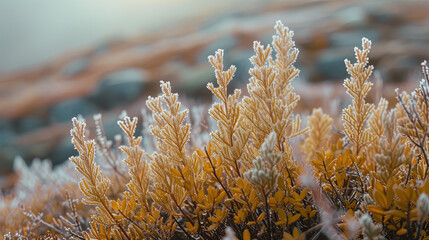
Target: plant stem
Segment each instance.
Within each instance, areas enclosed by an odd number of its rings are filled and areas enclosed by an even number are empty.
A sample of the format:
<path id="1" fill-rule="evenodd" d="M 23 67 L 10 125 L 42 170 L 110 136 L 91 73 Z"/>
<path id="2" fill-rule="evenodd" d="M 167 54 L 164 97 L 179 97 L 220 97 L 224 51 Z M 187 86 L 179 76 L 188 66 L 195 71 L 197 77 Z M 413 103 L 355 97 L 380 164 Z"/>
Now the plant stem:
<path id="1" fill-rule="evenodd" d="M 272 233 L 271 224 L 270 209 L 268 203 L 268 194 L 267 194 L 263 191 L 264 198 L 266 210 L 267 219 L 268 223 L 268 227 L 269 239 L 273 239 Z M 258 224 L 257 222 L 256 224 Z"/>
<path id="2" fill-rule="evenodd" d="M 189 239 L 191 239 L 195 240 L 195 238 L 190 235 L 188 231 L 186 231 L 186 230 L 177 220 L 174 216 L 172 216 L 173 220 L 178 224 L 179 228 L 181 228 L 181 229 L 186 235 Z"/>

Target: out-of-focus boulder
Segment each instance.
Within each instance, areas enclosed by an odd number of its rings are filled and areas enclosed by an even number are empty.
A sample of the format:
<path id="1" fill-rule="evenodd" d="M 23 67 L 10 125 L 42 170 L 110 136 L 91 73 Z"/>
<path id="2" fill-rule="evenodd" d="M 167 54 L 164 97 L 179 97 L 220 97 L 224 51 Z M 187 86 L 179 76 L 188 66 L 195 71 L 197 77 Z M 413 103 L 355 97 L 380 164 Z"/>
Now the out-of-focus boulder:
<path id="1" fill-rule="evenodd" d="M 63 162 L 69 159 L 69 157 L 74 156 L 78 156 L 78 152 L 77 151 L 74 147 L 71 141 L 71 137 L 66 137 L 57 145 L 52 154 L 50 158 L 53 164 L 58 164 Z"/>
<path id="2" fill-rule="evenodd" d="M 334 18 L 338 20 L 342 25 L 346 26 L 355 27 L 359 27 L 365 25 L 366 23 L 367 18 L 365 10 L 362 7 L 358 6 L 352 6 L 340 10 L 335 13 L 334 14 Z"/>
<path id="3" fill-rule="evenodd" d="M 315 74 L 320 76 L 325 79 L 331 80 L 336 79 L 343 79 L 347 77 L 347 73 L 344 61 L 347 57 L 350 61 L 353 57 L 353 53 L 349 51 L 348 46 L 346 49 L 340 48 L 330 49 L 322 51 L 316 61 L 315 68 Z"/>
<path id="4" fill-rule="evenodd" d="M 248 82 L 250 77 L 249 70 L 252 66 L 250 59 L 253 55 L 255 55 L 254 51 L 249 50 L 247 51 L 242 51 L 238 53 L 233 56 L 231 61 L 233 66 L 234 65 L 235 65 L 237 69 L 235 73 L 235 75 L 232 81 L 233 86 L 240 87 L 242 87 L 240 85 L 249 83 Z M 229 68 L 229 66 L 225 66 L 225 70 Z"/>
<path id="5" fill-rule="evenodd" d="M 208 61 L 208 56 L 212 55 L 216 54 L 215 53 L 218 49 L 222 49 L 226 52 L 227 52 L 235 47 L 238 43 L 238 41 L 236 37 L 229 35 L 227 35 L 217 40 L 205 47 L 205 49 L 200 52 L 198 56 L 198 60 L 200 63 L 204 63 Z M 225 59 L 226 61 L 229 57 L 230 56 L 225 55 Z"/>
<path id="6" fill-rule="evenodd" d="M 97 113 L 98 111 L 97 107 L 92 103 L 85 98 L 75 98 L 77 99 L 72 99 L 61 102 L 53 106 L 50 111 L 50 119 L 55 122 L 68 122 L 74 117 L 78 115 L 86 116 L 88 115 Z"/>
<path id="7" fill-rule="evenodd" d="M 91 99 L 99 106 L 105 109 L 109 109 L 117 106 L 121 106 L 129 103 L 138 98 L 141 94 L 146 83 L 147 75 L 145 71 L 138 69 L 127 69 L 108 74 L 104 78 L 99 84 L 96 89 Z"/>
<path id="8" fill-rule="evenodd" d="M 365 37 L 372 41 L 372 43 L 375 43 L 379 41 L 381 37 L 379 32 L 377 30 L 373 29 L 358 29 L 354 30 L 337 32 L 330 34 L 329 39 L 330 45 L 333 47 L 343 47 L 345 46 L 350 47 L 361 46 L 362 38 Z"/>
<path id="9" fill-rule="evenodd" d="M 18 131 L 21 133 L 31 132 L 32 131 L 43 127 L 46 126 L 46 122 L 41 118 L 36 116 L 30 116 L 23 118 L 18 121 Z"/>
<path id="10" fill-rule="evenodd" d="M 84 72 L 89 68 L 89 64 L 90 60 L 88 58 L 84 57 L 80 58 L 73 60 L 65 65 L 62 70 L 61 73 L 67 76 L 73 76 L 78 75 Z"/>
<path id="11" fill-rule="evenodd" d="M 215 85 L 216 79 L 214 71 L 210 64 L 203 64 L 196 68 L 186 68 L 182 70 L 181 76 L 181 80 L 178 87 L 178 92 L 184 92 L 187 96 L 196 97 L 201 97 L 210 95 L 210 91 L 206 87 L 208 82 L 213 82 Z"/>

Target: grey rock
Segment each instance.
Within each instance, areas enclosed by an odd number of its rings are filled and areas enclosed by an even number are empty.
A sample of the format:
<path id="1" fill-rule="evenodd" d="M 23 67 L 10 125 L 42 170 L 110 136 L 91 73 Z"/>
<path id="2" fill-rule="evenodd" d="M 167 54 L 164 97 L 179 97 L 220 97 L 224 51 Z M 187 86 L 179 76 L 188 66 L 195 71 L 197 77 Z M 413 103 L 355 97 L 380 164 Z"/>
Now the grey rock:
<path id="1" fill-rule="evenodd" d="M 52 153 L 51 157 L 49 158 L 53 161 L 52 162 L 54 165 L 59 164 L 69 159 L 69 157 L 74 156 L 78 156 L 78 152 L 77 151 L 74 147 L 71 141 L 71 137 L 67 137 L 60 141 L 60 142 L 56 147 Z"/>
<path id="2" fill-rule="evenodd" d="M 272 46 L 273 36 L 273 32 L 268 32 L 270 33 L 265 34 L 261 37 L 260 38 L 256 38 L 258 42 L 259 41 L 260 41 L 262 45 L 267 46 L 269 44 L 271 46 Z"/>
<path id="3" fill-rule="evenodd" d="M 67 76 L 73 76 L 78 75 L 86 71 L 89 67 L 90 60 L 87 58 L 78 58 L 80 59 L 76 59 L 68 63 L 62 70 L 62 74 L 66 75 Z"/>
<path id="4" fill-rule="evenodd" d="M 378 42 L 380 40 L 381 36 L 379 32 L 377 30 L 373 29 L 358 29 L 356 30 L 346 31 L 340 32 L 336 32 L 332 33 L 329 37 L 330 45 L 333 47 L 341 47 L 345 46 L 349 47 L 353 47 L 357 46 L 360 47 L 361 45 L 362 38 L 365 37 L 372 41 L 374 43 Z"/>
<path id="5" fill-rule="evenodd" d="M 97 55 L 101 55 L 107 52 L 108 51 L 110 46 L 113 41 L 111 42 L 106 42 L 99 45 L 95 47 L 94 52 L 93 50 L 93 54 L 97 56 Z"/>
<path id="6" fill-rule="evenodd" d="M 398 68 L 405 69 L 420 68 L 420 66 L 419 61 L 415 58 L 411 56 L 403 56 L 405 57 L 401 57 L 398 61 L 398 65 L 397 63 Z"/>
<path id="7" fill-rule="evenodd" d="M 139 97 L 145 85 L 145 79 L 147 78 L 147 74 L 143 71 L 138 69 L 127 69 L 108 74 L 99 84 L 96 89 L 91 99 L 99 106 L 103 108 L 108 109 L 118 106 L 122 106 L 131 102 Z"/>
<path id="8" fill-rule="evenodd" d="M 299 60 L 300 60 L 298 55 L 298 60 L 294 63 L 295 69 L 296 67 L 299 71 L 299 73 L 297 77 L 293 80 L 292 85 L 296 86 L 310 80 L 309 71 L 307 67 L 307 66 L 302 65 Z"/>
<path id="9" fill-rule="evenodd" d="M 11 129 L 13 128 L 12 123 L 9 121 L 5 119 L 0 118 L 0 130 Z"/>
<path id="10" fill-rule="evenodd" d="M 237 54 L 234 54 L 234 55 L 231 61 L 233 66 L 234 65 L 235 65 L 237 69 L 233 79 L 232 82 L 233 85 L 236 85 L 248 83 L 250 77 L 249 70 L 252 66 L 250 59 L 253 55 L 255 55 L 254 51 L 248 51 L 242 51 Z M 228 69 L 229 66 L 224 67 Z"/>
<path id="11" fill-rule="evenodd" d="M 96 106 L 85 98 L 78 98 L 64 101 L 54 105 L 50 111 L 50 119 L 55 122 L 67 122 L 71 120 L 71 119 L 79 114 L 85 116 L 99 112 Z"/>
<path id="12" fill-rule="evenodd" d="M 230 50 L 234 48 L 238 43 L 238 41 L 236 37 L 229 35 L 227 35 L 215 41 L 207 46 L 200 52 L 198 56 L 198 60 L 200 63 L 204 63 L 208 62 L 208 56 L 213 55 L 214 55 L 217 50 L 219 49 L 223 49 L 226 53 Z M 225 60 L 227 60 L 228 59 L 230 55 L 225 54 Z"/>
<path id="13" fill-rule="evenodd" d="M 415 43 L 422 43 L 426 44 L 429 43 L 429 28 L 426 26 L 406 25 L 408 26 L 404 26 L 397 28 L 396 35 L 397 38 L 402 39 L 410 40 L 414 42 Z"/>
<path id="14" fill-rule="evenodd" d="M 411 72 L 419 72 L 421 68 L 420 63 L 417 58 L 410 56 L 405 56 L 396 60 L 395 67 L 386 69 L 384 73 L 385 78 L 389 81 L 396 82 L 402 82 L 406 81 L 409 77 Z"/>
<path id="15" fill-rule="evenodd" d="M 349 47 L 345 49 L 331 49 L 325 50 L 321 52 L 318 59 L 316 60 L 315 69 L 316 74 L 322 77 L 322 78 L 331 80 L 333 79 L 337 80 L 339 79 L 343 79 L 347 77 L 347 73 L 344 61 L 345 58 L 351 59 L 354 54 L 349 51 Z"/>
<path id="16" fill-rule="evenodd" d="M 391 11 L 387 11 L 383 8 L 376 8 L 372 9 L 369 9 L 368 14 L 369 17 L 372 22 L 383 24 L 386 24 L 395 22 L 397 19 L 397 17 L 395 13 Z"/>
<path id="17" fill-rule="evenodd" d="M 210 93 L 206 86 L 208 82 L 213 82 L 214 84 L 216 80 L 213 68 L 209 64 L 205 64 L 198 68 L 186 68 L 182 71 L 181 76 L 181 81 L 179 85 L 179 92 L 184 92 L 187 96 L 198 97 L 204 96 L 208 96 Z"/>
<path id="18" fill-rule="evenodd" d="M 12 143 L 17 135 L 12 129 L 0 129 L 0 146 L 4 146 Z"/>
<path id="19" fill-rule="evenodd" d="M 108 140 L 110 140 L 114 141 L 114 136 L 118 134 L 122 134 L 122 130 L 121 129 L 118 125 L 117 122 L 118 122 L 118 118 L 114 116 L 109 116 L 105 118 L 103 118 L 103 127 L 105 135 Z M 137 132 L 136 133 L 137 135 Z"/>
<path id="20" fill-rule="evenodd" d="M 334 18 L 338 19 L 343 25 L 353 27 L 357 27 L 365 25 L 367 16 L 364 10 L 362 7 L 356 6 L 352 6 L 340 10 L 335 13 L 334 14 Z"/>
<path id="21" fill-rule="evenodd" d="M 26 145 L 22 145 L 18 146 L 19 148 L 19 156 L 20 156 L 25 159 L 31 160 L 37 158 L 45 158 L 49 156 L 52 152 L 52 147 L 49 143 L 43 142 L 45 143 L 35 143 Z"/>
<path id="22" fill-rule="evenodd" d="M 7 173 L 12 171 L 13 167 L 13 161 L 20 153 L 19 149 L 15 146 L 11 144 L 7 144 L 5 145 L 0 145 L 0 173 Z"/>
<path id="23" fill-rule="evenodd" d="M 18 130 L 20 133 L 24 133 L 32 131 L 40 128 L 44 126 L 46 126 L 46 122 L 42 119 L 36 116 L 28 116 L 30 117 L 25 117 L 19 120 L 18 123 Z"/>

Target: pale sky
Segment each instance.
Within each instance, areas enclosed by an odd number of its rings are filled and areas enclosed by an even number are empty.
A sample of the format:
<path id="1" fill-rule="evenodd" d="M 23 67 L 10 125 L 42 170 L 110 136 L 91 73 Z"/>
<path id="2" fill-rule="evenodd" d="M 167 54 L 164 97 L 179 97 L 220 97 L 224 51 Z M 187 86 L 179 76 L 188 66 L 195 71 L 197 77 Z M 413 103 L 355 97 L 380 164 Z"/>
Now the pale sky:
<path id="1" fill-rule="evenodd" d="M 8 72 L 37 65 L 50 60 L 57 56 L 73 50 L 96 46 L 111 39 L 116 39 L 150 32 L 150 30 L 162 26 L 180 23 L 180 19 L 204 15 L 208 17 L 221 9 L 238 12 L 244 7 L 242 1 L 214 0 L 0 0 L 0 72 Z M 258 0 L 243 0 L 247 3 L 256 2 Z"/>

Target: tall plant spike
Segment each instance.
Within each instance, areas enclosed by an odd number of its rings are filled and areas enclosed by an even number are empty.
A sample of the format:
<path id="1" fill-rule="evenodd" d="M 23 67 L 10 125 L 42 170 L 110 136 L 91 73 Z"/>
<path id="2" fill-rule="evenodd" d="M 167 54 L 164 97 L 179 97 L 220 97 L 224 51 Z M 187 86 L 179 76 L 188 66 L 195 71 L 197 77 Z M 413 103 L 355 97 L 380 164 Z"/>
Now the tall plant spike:
<path id="1" fill-rule="evenodd" d="M 277 22 L 275 27 L 277 34 L 273 38 L 273 46 L 277 53 L 275 61 L 271 57 L 272 49 L 269 45 L 265 47 L 259 42 L 255 41 L 253 46 L 255 53 L 250 60 L 253 66 L 249 71 L 251 75 L 250 82 L 247 86 L 249 95 L 243 98 L 243 113 L 247 120 L 249 125 L 253 128 L 253 137 L 257 149 L 262 145 L 264 139 L 273 131 L 277 134 L 277 148 L 281 150 L 284 140 L 304 133 L 300 129 L 300 119 L 298 115 L 295 121 L 292 116 L 293 110 L 296 106 L 300 96 L 293 92 L 293 88 L 290 84 L 293 78 L 297 76 L 299 72 L 293 65 L 298 54 L 295 44 L 292 40 L 293 32 L 284 26 L 281 22 Z"/>
<path id="2" fill-rule="evenodd" d="M 139 204 L 145 207 L 148 212 L 149 210 L 149 206 L 147 202 L 147 192 L 149 188 L 149 164 L 145 160 L 145 153 L 139 146 L 141 142 L 141 137 L 135 138 L 134 136 L 135 130 L 137 126 L 137 118 L 133 118 L 132 121 L 128 116 L 122 121 L 118 121 L 118 124 L 124 132 L 128 138 L 129 146 L 121 146 L 120 149 L 122 150 L 126 157 L 124 160 L 129 166 L 130 168 L 128 172 L 131 178 L 130 182 L 127 185 L 128 188 L 137 200 Z"/>
<path id="3" fill-rule="evenodd" d="M 253 155 L 251 146 L 248 142 L 250 136 L 250 132 L 246 130 L 246 128 L 240 108 L 239 101 L 241 91 L 236 89 L 233 94 L 228 95 L 227 86 L 232 79 L 236 70 L 235 66 L 231 66 L 227 71 L 224 71 L 223 60 L 224 50 L 218 50 L 214 56 L 209 56 L 209 61 L 215 70 L 218 87 L 214 87 L 213 83 L 208 83 L 207 88 L 217 97 L 222 101 L 214 104 L 209 110 L 210 115 L 217 123 L 219 129 L 209 134 L 212 138 L 209 144 L 214 144 L 216 147 L 216 152 L 219 154 L 228 170 L 237 176 L 242 176 L 242 167 L 250 168 Z"/>
<path id="4" fill-rule="evenodd" d="M 348 60 L 344 60 L 350 77 L 345 80 L 344 85 L 347 89 L 347 93 L 351 96 L 353 100 L 351 105 L 347 108 L 343 110 L 342 116 L 345 133 L 350 141 L 354 144 L 354 151 L 358 154 L 373 140 L 373 136 L 365 124 L 368 117 L 371 113 L 375 105 L 368 103 L 366 103 L 365 98 L 370 90 L 372 85 L 369 79 L 373 69 L 373 66 L 367 66 L 369 58 L 368 57 L 371 47 L 371 41 L 363 37 L 362 42 L 362 50 L 356 47 L 354 49 L 357 62 L 353 64 Z"/>
<path id="5" fill-rule="evenodd" d="M 78 121 L 75 117 L 72 120 L 74 128 L 71 130 L 72 142 L 79 153 L 79 156 L 69 158 L 76 165 L 76 169 L 84 176 L 79 183 L 80 189 L 85 196 L 82 200 L 85 203 L 91 205 L 95 205 L 99 216 L 93 216 L 93 218 L 97 223 L 116 226 L 122 234 L 128 239 L 130 239 L 127 233 L 120 223 L 116 219 L 112 212 L 109 201 L 106 196 L 110 186 L 110 182 L 108 178 L 106 178 L 94 161 L 95 155 L 95 140 L 85 140 L 85 123 Z M 93 230 L 98 224 L 94 223 Z"/>

